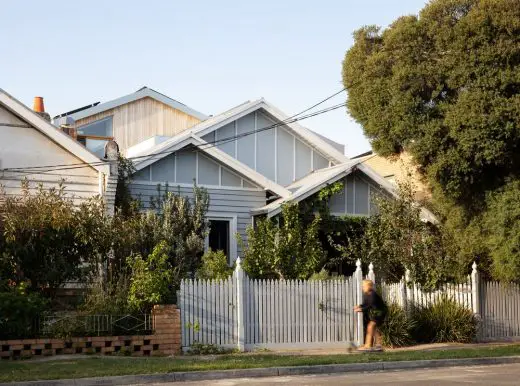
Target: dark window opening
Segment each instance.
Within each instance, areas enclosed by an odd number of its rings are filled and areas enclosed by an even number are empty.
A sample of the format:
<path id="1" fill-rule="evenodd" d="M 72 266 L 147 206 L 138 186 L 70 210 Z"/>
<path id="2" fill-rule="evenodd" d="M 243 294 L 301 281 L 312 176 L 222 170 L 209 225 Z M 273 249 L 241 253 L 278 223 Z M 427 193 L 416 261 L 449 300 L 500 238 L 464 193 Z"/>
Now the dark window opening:
<path id="1" fill-rule="evenodd" d="M 229 263 L 230 253 L 230 222 L 227 220 L 210 220 L 210 230 L 208 239 L 208 245 L 211 250 L 215 251 L 222 250 L 227 257 Z"/>

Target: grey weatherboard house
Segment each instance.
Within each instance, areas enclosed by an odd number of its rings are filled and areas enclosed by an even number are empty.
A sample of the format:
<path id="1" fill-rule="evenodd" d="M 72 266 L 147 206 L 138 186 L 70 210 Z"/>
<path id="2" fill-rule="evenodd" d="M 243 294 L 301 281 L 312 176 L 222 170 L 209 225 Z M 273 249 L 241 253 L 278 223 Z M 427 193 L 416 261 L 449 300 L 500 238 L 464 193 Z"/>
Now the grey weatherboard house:
<path id="1" fill-rule="evenodd" d="M 335 215 L 369 216 L 372 212 L 371 197 L 375 192 L 395 196 L 394 187 L 360 160 L 351 160 L 344 155 L 344 146 L 320 135 L 287 119 L 286 115 L 264 99 L 246 102 L 218 115 L 206 117 L 199 113 L 191 115 L 192 110 L 181 104 L 182 112 L 177 112 L 177 120 L 164 121 L 164 111 L 157 113 L 153 106 L 165 102 L 163 95 L 150 89 L 144 88 L 129 96 L 89 108 L 72 115 L 87 123 L 85 133 L 100 120 L 113 119 L 115 128 L 124 119 L 116 117 L 120 110 L 136 108 L 125 104 L 147 103 L 151 106 L 138 109 L 139 124 L 127 121 L 134 113 L 124 112 L 126 125 L 142 131 L 140 138 L 146 133 L 153 134 L 144 140 L 123 148 L 124 154 L 133 159 L 136 169 L 130 188 L 133 195 L 140 198 L 146 206 L 160 185 L 163 192 L 167 185 L 170 190 L 189 196 L 193 195 L 193 184 L 206 188 L 210 197 L 209 213 L 210 233 L 206 243 L 207 248 L 224 250 L 231 263 L 241 254 L 235 235 L 239 233 L 246 242 L 246 227 L 252 224 L 255 216 L 276 216 L 284 203 L 302 201 L 317 193 L 324 187 L 337 181 L 344 181 L 344 190 L 331 199 L 330 210 Z M 131 139 L 137 135 L 133 132 L 120 133 L 126 129 L 121 123 L 121 128 L 105 134 L 117 142 L 119 134 Z M 152 124 L 143 123 L 147 107 L 154 118 Z M 170 103 L 160 109 L 176 108 Z M 424 210 L 424 217 L 429 218 L 430 214 Z M 168 131 L 159 125 L 169 125 Z"/>

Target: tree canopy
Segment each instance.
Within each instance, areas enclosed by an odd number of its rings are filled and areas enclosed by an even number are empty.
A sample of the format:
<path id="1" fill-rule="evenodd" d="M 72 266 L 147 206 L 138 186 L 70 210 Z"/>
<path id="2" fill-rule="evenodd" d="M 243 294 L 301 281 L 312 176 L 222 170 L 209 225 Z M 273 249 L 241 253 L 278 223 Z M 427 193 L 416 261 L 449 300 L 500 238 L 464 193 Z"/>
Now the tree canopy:
<path id="1" fill-rule="evenodd" d="M 376 152 L 385 156 L 409 150 L 434 188 L 439 190 L 451 200 L 470 209 L 476 209 L 485 198 L 485 191 L 502 185 L 506 178 L 520 173 L 520 4 L 517 0 L 433 0 L 416 16 L 405 16 L 398 19 L 385 30 L 375 26 L 364 27 L 354 33 L 355 45 L 347 52 L 343 65 L 343 80 L 349 95 L 347 106 L 350 113 L 363 127 Z"/>
<path id="2" fill-rule="evenodd" d="M 506 237 L 520 227 L 520 218 L 508 211 L 520 195 L 520 169 L 520 2 L 516 0 L 432 0 L 415 16 L 402 16 L 384 30 L 376 26 L 365 26 L 354 33 L 355 44 L 346 54 L 343 64 L 343 82 L 348 91 L 347 110 L 362 126 L 375 151 L 386 157 L 406 151 L 410 152 L 433 191 L 434 204 L 453 242 L 453 252 L 468 265 L 473 258 L 486 265 L 497 279 L 520 280 L 520 272 L 514 268 L 520 266 L 520 241 L 514 237 Z"/>

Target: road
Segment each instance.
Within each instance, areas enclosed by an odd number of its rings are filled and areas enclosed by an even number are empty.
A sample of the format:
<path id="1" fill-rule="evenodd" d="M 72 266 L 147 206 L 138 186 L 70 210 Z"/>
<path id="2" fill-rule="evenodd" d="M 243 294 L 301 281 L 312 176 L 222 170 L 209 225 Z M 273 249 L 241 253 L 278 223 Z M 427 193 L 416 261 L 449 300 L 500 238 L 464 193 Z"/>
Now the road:
<path id="1" fill-rule="evenodd" d="M 304 376 L 296 376 L 269 378 L 258 378 L 236 379 L 190 382 L 178 382 L 166 384 L 172 386 L 178 386 L 182 385 L 189 386 L 240 386 L 244 385 L 251 386 L 265 386 L 269 385 L 290 386 L 350 385 L 413 385 L 428 386 L 477 385 L 520 385 L 520 364 L 512 364 L 510 365 L 501 365 L 445 368 L 384 372 Z"/>

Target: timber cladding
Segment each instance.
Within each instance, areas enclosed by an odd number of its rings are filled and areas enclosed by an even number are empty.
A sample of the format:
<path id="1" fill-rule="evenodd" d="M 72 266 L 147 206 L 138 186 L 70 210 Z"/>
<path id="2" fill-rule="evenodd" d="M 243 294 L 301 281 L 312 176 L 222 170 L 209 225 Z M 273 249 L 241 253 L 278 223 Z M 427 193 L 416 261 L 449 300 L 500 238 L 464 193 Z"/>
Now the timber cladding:
<path id="1" fill-rule="evenodd" d="M 69 354 L 89 354 L 112 355 L 147 356 L 176 355 L 180 353 L 181 341 L 180 310 L 173 305 L 154 306 L 152 313 L 154 334 L 150 335 L 118 336 L 90 337 L 75 337 L 67 339 L 28 339 L 0 341 L 0 359 L 12 359 Z"/>
<path id="2" fill-rule="evenodd" d="M 74 125 L 76 129 L 79 127 L 107 117 L 112 116 L 113 137 L 118 144 L 121 152 L 153 136 L 173 136 L 182 132 L 190 128 L 201 121 L 199 119 L 149 97 L 145 97 L 136 101 L 131 102 L 106 111 L 77 120 Z"/>

